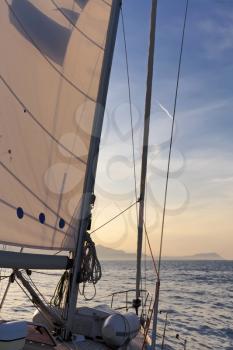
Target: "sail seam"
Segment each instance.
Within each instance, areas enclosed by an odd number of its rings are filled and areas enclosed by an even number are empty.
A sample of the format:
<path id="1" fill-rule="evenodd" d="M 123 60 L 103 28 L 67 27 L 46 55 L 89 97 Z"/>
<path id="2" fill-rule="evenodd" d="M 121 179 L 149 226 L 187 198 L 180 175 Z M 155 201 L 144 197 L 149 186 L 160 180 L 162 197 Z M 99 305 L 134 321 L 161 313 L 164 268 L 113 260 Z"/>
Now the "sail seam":
<path id="1" fill-rule="evenodd" d="M 35 198 L 48 209 L 51 213 L 57 217 L 57 213 L 50 207 L 35 193 L 25 184 L 23 183 L 21 179 L 20 179 L 13 173 L 10 170 L 1 160 L 0 163 L 0 164 L 3 168 L 6 171 L 19 183 Z M 67 224 L 73 229 L 74 229 L 68 222 Z M 53 228 L 55 227 L 53 226 L 52 226 Z"/>
<path id="2" fill-rule="evenodd" d="M 14 210 L 17 210 L 17 207 L 14 205 L 8 202 L 1 198 L 0 199 L 0 203 L 1 203 L 10 208 Z M 28 213 L 24 212 L 24 215 L 29 218 L 37 222 L 38 222 L 38 218 L 37 218 L 32 215 Z M 54 230 L 54 226 L 49 224 L 45 222 L 43 225 L 53 230 Z M 63 234 L 65 235 L 72 236 L 72 235 L 65 232 L 57 228 L 56 231 L 58 231 Z"/>
<path id="3" fill-rule="evenodd" d="M 109 6 L 111 6 L 107 1 L 103 0 L 102 1 L 103 3 Z"/>
<path id="4" fill-rule="evenodd" d="M 37 125 L 55 142 L 71 155 L 77 160 L 86 165 L 86 162 L 80 158 L 72 152 L 51 134 L 35 116 L 30 111 L 27 107 L 17 95 L 3 77 L 4 76 L 0 75 L 0 79 L 10 92 L 15 98 L 22 107 Z"/>
<path id="5" fill-rule="evenodd" d="M 82 31 L 81 29 L 76 26 L 64 12 L 57 4 L 54 0 L 50 0 L 61 14 L 65 17 L 68 22 L 79 32 L 89 41 L 94 45 L 98 47 L 100 49 L 104 51 L 104 47 L 103 47 L 99 44 L 96 42 Z"/>
<path id="6" fill-rule="evenodd" d="M 76 85 L 68 78 L 56 68 L 53 64 L 43 53 L 39 47 L 35 42 L 28 32 L 27 32 L 25 28 L 19 19 L 15 12 L 10 5 L 7 0 L 5 0 L 5 2 L 10 10 L 13 14 L 19 24 L 24 32 L 27 37 L 28 35 L 28 37 L 33 45 L 38 51 L 41 55 L 47 62 L 57 73 L 59 75 L 76 90 L 84 96 L 89 99 L 93 102 L 95 103 L 96 102 L 95 99 L 90 96 L 89 96 Z"/>

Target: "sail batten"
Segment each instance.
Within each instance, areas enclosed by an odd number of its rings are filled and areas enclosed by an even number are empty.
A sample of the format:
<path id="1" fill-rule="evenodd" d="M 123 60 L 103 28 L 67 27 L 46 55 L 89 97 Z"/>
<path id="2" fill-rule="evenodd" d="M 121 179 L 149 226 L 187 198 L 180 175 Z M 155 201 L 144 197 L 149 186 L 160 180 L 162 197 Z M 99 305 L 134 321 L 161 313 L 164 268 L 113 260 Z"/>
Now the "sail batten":
<path id="1" fill-rule="evenodd" d="M 68 0 L 5 0 L 0 2 L 0 48 L 1 54 L 0 77 L 0 169 L 1 184 L 0 193 L 0 243 L 43 249 L 74 251 L 81 203 L 84 195 L 84 180 L 95 113 L 100 106 L 96 103 L 98 94 L 112 3 L 108 1 L 108 6 L 101 0 L 72 1 Z"/>

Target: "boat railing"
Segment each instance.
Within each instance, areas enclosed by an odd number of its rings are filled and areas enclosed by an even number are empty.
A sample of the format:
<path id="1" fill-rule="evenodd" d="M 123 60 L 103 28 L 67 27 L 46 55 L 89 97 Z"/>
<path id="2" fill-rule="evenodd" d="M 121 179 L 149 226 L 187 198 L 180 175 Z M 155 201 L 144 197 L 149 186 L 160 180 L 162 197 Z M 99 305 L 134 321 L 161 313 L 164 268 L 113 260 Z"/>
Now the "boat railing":
<path id="1" fill-rule="evenodd" d="M 119 291 L 112 293 L 111 298 L 111 308 L 117 311 L 124 310 L 127 312 L 131 309 L 134 309 L 133 302 L 134 297 L 135 299 L 135 294 L 136 290 L 134 289 L 131 289 L 127 290 Z M 144 289 L 140 289 L 141 303 L 141 315 L 140 315 L 146 322 L 150 316 L 151 313 L 153 308 L 153 298 L 151 294 L 148 290 Z"/>

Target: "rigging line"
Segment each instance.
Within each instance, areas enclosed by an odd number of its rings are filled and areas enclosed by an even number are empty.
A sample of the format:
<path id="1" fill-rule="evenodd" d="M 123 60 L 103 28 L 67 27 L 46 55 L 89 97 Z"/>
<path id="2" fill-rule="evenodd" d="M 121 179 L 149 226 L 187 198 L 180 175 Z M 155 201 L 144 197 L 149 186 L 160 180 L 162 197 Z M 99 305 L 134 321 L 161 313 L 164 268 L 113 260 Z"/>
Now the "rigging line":
<path id="1" fill-rule="evenodd" d="M 149 327 L 150 329 L 150 324 L 151 324 L 154 311 L 154 307 L 155 303 L 154 301 L 153 306 L 151 309 L 150 316 L 148 318 L 148 327 L 146 327 L 146 329 L 144 333 L 143 342 L 143 344 L 141 350 L 143 350 L 145 348 L 147 341 L 147 337 L 150 330 Z"/>
<path id="2" fill-rule="evenodd" d="M 62 14 L 71 25 L 79 32 L 89 41 L 94 45 L 98 47 L 100 49 L 104 51 L 104 47 L 103 47 L 96 42 L 86 34 L 79 28 L 76 25 L 69 17 L 69 16 L 65 14 L 65 13 L 62 9 L 62 8 L 58 6 L 55 0 L 50 0 L 54 5 L 58 11 Z"/>
<path id="3" fill-rule="evenodd" d="M 144 241 L 144 289 L 147 289 L 147 243 L 145 238 Z"/>
<path id="4" fill-rule="evenodd" d="M 16 283 L 22 291 L 33 305 L 41 314 L 41 309 L 35 304 L 32 297 L 27 293 L 26 289 L 23 289 L 25 288 L 21 286 L 21 285 L 17 280 L 16 278 L 15 281 Z M 45 313 L 43 313 L 43 317 L 44 317 L 48 320 L 49 324 L 51 324 L 51 320 L 47 317 Z"/>
<path id="5" fill-rule="evenodd" d="M 25 295 L 26 295 L 30 302 L 32 302 L 32 304 L 36 307 L 39 312 L 40 310 L 34 303 L 32 298 L 27 292 L 24 288 L 25 287 L 20 286 L 22 285 L 16 280 L 18 279 L 15 279 L 16 284 L 18 285 Z"/>
<path id="6" fill-rule="evenodd" d="M 153 255 L 152 249 L 149 237 L 146 227 L 145 222 L 144 221 L 144 229 L 146 236 L 146 238 L 150 252 L 152 260 L 157 277 L 158 275 L 158 268 L 157 268 L 155 259 Z"/>
<path id="7" fill-rule="evenodd" d="M 144 270 L 145 284 L 145 288 L 146 290 L 147 278 L 147 237 L 144 237 Z M 148 195 L 147 177 L 147 175 L 146 174 L 145 187 L 145 204 L 144 221 L 144 230 L 146 230 L 147 224 L 147 213 Z"/>
<path id="8" fill-rule="evenodd" d="M 134 134 L 133 123 L 132 101 L 131 91 L 130 78 L 129 67 L 128 52 L 126 36 L 125 25 L 123 10 L 123 6 L 121 6 L 121 9 L 120 14 L 121 12 L 122 26 L 124 43 L 125 55 L 126 71 L 127 75 L 128 93 L 129 102 L 130 110 L 130 114 L 131 134 L 132 149 L 133 163 L 134 183 L 135 198 L 137 204 L 138 197 L 137 192 L 137 186 L 136 169 L 135 150 Z M 138 214 L 137 205 L 136 203 L 136 210 L 137 226 L 138 224 Z"/>
<path id="9" fill-rule="evenodd" d="M 6 165 L 2 162 L 0 160 L 0 166 L 2 166 L 4 170 L 8 172 L 15 180 L 35 198 L 49 210 L 52 214 L 56 216 L 57 215 L 56 211 L 55 211 L 50 207 L 35 193 L 25 184 L 13 173 L 12 173 L 10 169 L 6 167 Z M 72 229 L 76 229 L 68 223 L 67 223 L 69 227 L 71 227 Z M 53 227 L 54 229 L 54 226 Z"/>
<path id="10" fill-rule="evenodd" d="M 0 199 L 0 203 L 1 203 L 10 208 L 16 211 L 17 209 L 18 208 L 14 205 L 8 202 L 1 198 Z M 29 218 L 37 222 L 38 224 L 38 218 L 34 217 L 34 216 L 28 213 L 24 212 L 24 215 Z M 54 230 L 54 226 L 47 223 L 45 221 L 43 225 L 53 230 Z M 71 234 L 67 234 L 67 233 L 63 231 L 58 228 L 57 227 L 57 231 L 58 231 L 63 234 L 66 235 L 68 235 L 72 237 L 72 235 Z"/>
<path id="11" fill-rule="evenodd" d="M 37 287 L 35 283 L 31 278 L 29 274 L 28 276 L 22 269 L 21 271 L 19 271 L 23 274 L 22 275 L 27 282 L 34 287 L 35 290 L 41 298 L 42 302 L 44 301 L 44 304 L 48 306 L 46 307 L 50 307 L 51 306 L 50 304 L 46 299 L 44 295 L 40 291 Z M 57 314 L 60 317 L 59 311 L 55 308 L 52 307 L 53 312 Z"/>
<path id="12" fill-rule="evenodd" d="M 30 111 L 27 107 L 17 95 L 3 77 L 4 76 L 0 75 L 0 79 L 5 86 L 17 101 L 26 112 L 38 126 L 55 142 L 62 148 L 77 160 L 86 165 L 86 162 L 80 158 L 72 152 L 65 146 L 56 139 L 43 125 Z"/>
<path id="13" fill-rule="evenodd" d="M 21 272 L 22 274 L 25 279 L 26 280 L 34 287 L 36 291 L 42 299 L 47 305 L 49 305 L 47 301 L 42 293 L 43 292 L 39 292 L 41 291 L 39 290 L 34 282 L 28 274 L 23 271 L 25 270 L 21 270 Z"/>
<path id="14" fill-rule="evenodd" d="M 91 232 L 89 233 L 92 234 L 99 230 L 105 226 L 110 223 L 123 214 L 137 204 L 138 200 L 137 202 L 135 202 L 116 215 L 100 226 Z"/>
<path id="15" fill-rule="evenodd" d="M 62 73 L 59 70 L 47 57 L 48 56 L 44 55 L 40 48 L 33 39 L 32 37 L 27 31 L 20 20 L 19 19 L 12 7 L 8 2 L 9 1 L 5 0 L 5 2 L 12 13 L 16 20 L 19 24 L 25 34 L 30 40 L 34 47 L 38 50 L 41 55 L 47 62 L 57 73 L 59 75 L 71 86 L 77 91 L 95 103 L 97 101 L 90 96 L 89 96 L 76 85 L 67 77 Z"/>
<path id="16" fill-rule="evenodd" d="M 184 20 L 182 33 L 182 37 L 180 49 L 177 77 L 175 94 L 174 103 L 173 116 L 170 142 L 168 159 L 167 168 L 166 182 L 165 185 L 164 202 L 162 218 L 161 232 L 160 247 L 159 255 L 158 268 L 158 278 L 160 274 L 161 261 L 162 253 L 163 241 L 164 231 L 166 212 L 167 198 L 169 181 L 170 171 L 170 167 L 172 150 L 174 135 L 174 130 L 176 114 L 177 101 L 178 95 L 180 78 L 181 66 L 183 54 L 184 40 L 186 27 L 188 10 L 189 0 L 186 0 L 186 4 Z"/>

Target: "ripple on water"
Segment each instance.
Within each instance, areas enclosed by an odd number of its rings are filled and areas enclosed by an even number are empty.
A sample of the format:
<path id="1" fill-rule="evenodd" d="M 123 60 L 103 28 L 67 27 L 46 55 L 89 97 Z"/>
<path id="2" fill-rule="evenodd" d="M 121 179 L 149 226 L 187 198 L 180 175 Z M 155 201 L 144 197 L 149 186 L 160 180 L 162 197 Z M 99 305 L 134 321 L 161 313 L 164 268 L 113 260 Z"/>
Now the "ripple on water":
<path id="1" fill-rule="evenodd" d="M 203 350 L 207 349 L 216 350 L 233 350 L 233 301 L 233 262 L 217 261 L 210 262 L 180 261 L 164 261 L 162 264 L 160 304 L 160 310 L 164 311 L 159 316 L 159 325 L 158 332 L 160 345 L 162 337 L 166 311 L 169 320 L 165 342 L 167 350 L 176 350 L 183 349 L 184 340 L 187 339 L 187 350 Z M 103 262 L 103 278 L 97 286 L 97 296 L 92 305 L 99 303 L 110 302 L 109 294 L 114 291 L 133 289 L 135 285 L 135 262 L 124 261 L 116 262 Z M 10 288 L 7 300 L 1 313 L 3 319 L 23 319 L 31 320 L 34 310 L 26 297 L 15 283 Z M 55 276 L 49 276 L 33 274 L 32 278 L 43 294 L 50 300 L 61 273 L 56 272 Z M 153 266 L 148 262 L 146 287 L 154 294 L 155 280 Z M 8 279 L 1 282 L 1 296 L 3 293 Z M 79 296 L 79 305 L 86 305 L 85 301 Z M 176 334 L 180 334 L 180 339 L 176 339 Z M 90 295 L 93 291 L 88 289 L 87 291 Z M 143 289 L 145 286 L 145 280 L 143 280 Z M 9 271 L 4 273 L 9 275 Z"/>

